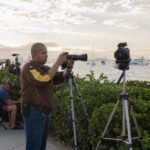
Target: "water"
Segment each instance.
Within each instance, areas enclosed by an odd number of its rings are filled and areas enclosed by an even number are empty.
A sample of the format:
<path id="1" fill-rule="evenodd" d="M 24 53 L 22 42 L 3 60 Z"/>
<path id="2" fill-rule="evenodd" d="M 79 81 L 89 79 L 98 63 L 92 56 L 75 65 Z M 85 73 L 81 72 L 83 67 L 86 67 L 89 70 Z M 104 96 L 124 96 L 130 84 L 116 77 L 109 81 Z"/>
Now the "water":
<path id="1" fill-rule="evenodd" d="M 113 80 L 118 81 L 119 78 L 122 72 L 122 71 L 113 67 L 114 65 L 114 61 L 110 60 L 108 60 L 105 65 L 102 65 L 100 61 L 95 61 L 96 64 L 93 68 L 91 65 L 91 61 L 89 65 L 87 65 L 87 62 L 79 61 L 75 61 L 74 67 L 73 68 L 73 72 L 76 76 L 77 73 L 80 77 L 85 77 L 85 75 L 90 73 L 90 71 L 94 71 L 94 77 L 97 78 L 99 77 L 101 73 L 102 73 L 109 78 L 107 79 L 111 81 Z M 133 80 L 146 81 L 150 81 L 150 61 L 148 65 L 143 66 L 137 65 L 138 66 L 130 65 L 130 69 L 126 71 L 126 80 Z M 46 64 L 49 66 L 52 66 L 54 64 L 55 60 L 50 61 Z M 24 63 L 20 63 L 22 64 L 21 68 L 24 64 Z M 61 68 L 61 66 L 59 69 L 60 72 Z"/>
<path id="2" fill-rule="evenodd" d="M 111 81 L 113 80 L 118 81 L 119 78 L 122 73 L 122 71 L 113 67 L 114 63 L 114 61 L 106 61 L 106 64 L 104 65 L 102 65 L 100 61 L 96 61 L 95 63 L 97 64 L 93 67 L 92 68 L 91 64 L 87 65 L 87 62 L 76 61 L 74 65 L 74 66 L 73 70 L 74 74 L 79 74 L 80 77 L 84 77 L 86 74 L 90 73 L 91 70 L 95 72 L 94 73 L 95 78 L 98 78 L 100 75 L 102 73 L 109 78 L 107 79 Z M 135 80 L 146 81 L 150 81 L 150 63 L 149 65 L 143 66 L 134 66 L 130 65 L 130 69 L 126 71 L 126 80 Z"/>

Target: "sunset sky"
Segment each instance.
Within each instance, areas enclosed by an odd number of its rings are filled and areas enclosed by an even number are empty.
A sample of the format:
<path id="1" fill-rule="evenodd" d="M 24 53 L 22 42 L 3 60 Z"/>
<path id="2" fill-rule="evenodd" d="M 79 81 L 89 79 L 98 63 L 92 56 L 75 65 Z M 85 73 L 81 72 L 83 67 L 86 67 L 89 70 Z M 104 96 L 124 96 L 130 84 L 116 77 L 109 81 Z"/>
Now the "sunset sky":
<path id="1" fill-rule="evenodd" d="M 57 53 L 63 51 L 68 51 L 71 53 L 77 54 L 88 53 L 91 57 L 93 46 L 93 40 L 94 42 L 94 49 L 96 56 L 94 57 L 101 57 L 113 58 L 114 51 L 117 49 L 117 44 L 120 42 L 127 42 L 129 47 L 131 51 L 131 56 L 135 58 L 143 56 L 146 58 L 150 59 L 150 0 L 0 0 L 0 58 L 4 58 L 16 52 L 26 56 L 29 54 L 29 50 L 32 43 L 37 42 L 43 42 L 47 45 L 49 52 Z"/>

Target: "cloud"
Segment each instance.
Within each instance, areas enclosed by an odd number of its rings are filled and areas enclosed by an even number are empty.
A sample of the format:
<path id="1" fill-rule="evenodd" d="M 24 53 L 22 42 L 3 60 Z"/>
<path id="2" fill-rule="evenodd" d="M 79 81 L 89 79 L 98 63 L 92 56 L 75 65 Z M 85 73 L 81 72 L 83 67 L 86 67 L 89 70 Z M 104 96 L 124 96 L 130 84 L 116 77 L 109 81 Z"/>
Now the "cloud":
<path id="1" fill-rule="evenodd" d="M 14 47 L 10 46 L 0 45 L 0 51 L 10 51 L 11 52 L 16 51 L 20 52 L 25 51 L 30 49 L 28 48 L 30 48 L 32 44 L 30 42 L 29 44 L 18 46 L 15 47 L 14 45 Z"/>
<path id="2" fill-rule="evenodd" d="M 114 5 L 115 5 L 119 8 L 120 14 L 133 15 L 137 15 L 143 13 L 143 14 L 148 13 L 150 12 L 150 1 L 146 0 L 118 0 L 120 1 L 115 0 Z"/>
<path id="3" fill-rule="evenodd" d="M 42 24 L 53 26 L 56 25 L 67 25 L 71 26 L 76 25 L 78 26 L 84 24 L 92 25 L 95 23 L 100 23 L 103 18 L 105 19 L 112 18 L 118 19 L 123 18 L 123 20 L 126 14 L 126 16 L 141 13 L 148 10 L 150 6 L 150 3 L 145 0 L 106 0 L 108 1 L 102 0 L 65 0 L 44 0 L 40 1 L 34 0 L 8 0 L 6 1 L 2 0 L 0 7 L 0 21 L 4 24 L 1 30 L 6 30 L 5 27 L 9 30 L 15 30 L 21 33 L 31 34 L 32 33 L 48 33 L 51 29 L 50 27 L 49 29 L 38 27 L 37 23 Z M 135 22 L 131 22 L 115 21 L 117 22 L 112 25 L 119 24 L 115 26 L 129 28 L 138 28 L 138 26 Z M 104 24 L 109 24 L 110 22 L 105 21 Z M 7 20 L 6 18 L 11 18 Z M 31 22 L 33 24 L 31 27 Z"/>
<path id="4" fill-rule="evenodd" d="M 7 16 L 12 17 L 14 21 L 18 21 L 26 19 L 28 21 L 42 21 L 48 24 L 55 23 L 53 24 L 58 24 L 62 23 L 67 24 L 74 24 L 95 23 L 97 20 L 89 15 L 86 15 L 90 13 L 89 12 L 94 14 L 98 13 L 99 14 L 104 13 L 108 15 L 108 16 L 113 14 L 115 15 L 120 14 L 129 15 L 134 14 L 145 13 L 150 11 L 150 1 L 146 0 L 106 0 L 108 1 L 102 0 L 70 0 L 44 0 L 40 1 L 36 0 L 24 0 L 20 1 L 16 0 L 8 0 L 6 1 L 2 0 L 0 4 L 0 15 L 3 19 L 9 17 Z"/>
<path id="5" fill-rule="evenodd" d="M 23 51 L 27 51 L 28 50 L 29 51 L 33 43 L 29 43 L 24 45 L 18 46 L 10 46 L 0 45 L 0 51 L 21 51 L 19 52 Z M 59 47 L 59 44 L 52 42 L 43 42 L 46 46 L 52 48 Z"/>
<path id="6" fill-rule="evenodd" d="M 112 20 L 106 20 L 102 23 L 105 25 L 114 26 L 122 28 L 133 29 L 137 29 L 138 28 L 138 24 L 134 22 L 128 21 L 121 19 L 114 19 Z"/>
<path id="7" fill-rule="evenodd" d="M 17 32 L 19 32 L 29 34 L 34 34 L 47 33 L 48 31 L 48 29 L 40 28 L 42 27 L 35 26 L 31 27 L 33 26 L 27 26 L 17 25 L 14 27 Z"/>
<path id="8" fill-rule="evenodd" d="M 44 42 L 45 45 L 49 47 L 58 47 L 60 46 L 56 43 L 52 42 Z"/>
<path id="9" fill-rule="evenodd" d="M 17 21 L 25 19 L 28 21 L 42 21 L 48 24 L 52 23 L 56 24 L 60 23 L 69 24 L 76 24 L 91 23 L 95 22 L 95 20 L 83 15 L 78 13 L 75 11 L 73 10 L 77 7 L 73 5 L 68 1 L 64 1 L 62 2 L 58 0 L 52 1 L 47 0 L 39 1 L 35 0 L 29 1 L 20 1 L 14 0 L 12 3 L 12 0 L 7 0 L 9 1 L 5 1 L 1 2 L 0 10 L 0 14 L 1 18 L 3 16 L 3 19 L 9 16 L 13 18 L 13 20 Z"/>
<path id="10" fill-rule="evenodd" d="M 70 53 L 80 54 L 84 52 L 83 51 L 87 50 L 86 49 L 75 47 L 77 48 L 73 47 L 75 48 L 71 47 L 65 47 L 64 46 L 63 51 L 66 51 Z"/>
<path id="11" fill-rule="evenodd" d="M 10 49 L 10 47 L 2 45 L 0 45 L 0 52 L 5 51 L 11 50 Z"/>
<path id="12" fill-rule="evenodd" d="M 77 25 L 89 23 L 90 24 L 95 22 L 97 21 L 86 16 L 84 16 L 80 14 L 70 11 L 72 10 L 67 11 L 69 10 L 64 10 L 66 11 L 56 12 L 57 11 L 50 13 L 52 14 L 48 16 L 47 19 L 48 20 L 45 20 L 47 24 L 52 24 L 50 23 L 59 24 L 64 24 Z"/>
<path id="13" fill-rule="evenodd" d="M 80 11 L 87 11 L 87 10 L 94 13 L 109 13 L 108 15 L 114 14 L 125 15 L 134 15 L 142 13 L 148 13 L 150 10 L 150 1 L 146 0 L 106 0 L 81 0 L 76 2 L 77 1 L 72 2 L 73 4 L 73 6 L 77 6 Z"/>
<path id="14" fill-rule="evenodd" d="M 87 33 L 77 32 L 70 30 L 69 29 L 64 31 L 60 29 L 53 29 L 52 32 L 58 34 L 62 35 L 62 34 L 66 35 L 79 36 L 85 37 L 89 36 Z"/>
<path id="15" fill-rule="evenodd" d="M 12 56 L 12 54 L 17 53 L 15 54 L 19 54 L 19 61 L 23 61 L 22 60 L 26 62 L 27 61 L 29 60 L 31 54 L 30 50 L 33 43 L 29 43 L 24 45 L 18 46 L 10 46 L 0 45 L 0 59 L 5 59 L 3 58 L 7 59 L 8 58 L 12 60 L 13 62 L 15 58 L 15 57 Z M 43 42 L 46 46 L 50 57 L 52 58 L 56 58 L 57 57 L 53 54 L 57 53 L 56 54 L 61 51 L 62 51 L 63 48 L 58 45 L 57 43 L 51 42 Z"/>
<path id="16" fill-rule="evenodd" d="M 0 35 L 1 43 L 7 45 L 20 45 L 31 42 L 41 41 L 44 42 L 45 40 L 49 50 L 59 50 L 64 47 L 73 47 L 77 45 L 79 49 L 85 47 L 90 47 L 90 41 L 94 39 L 97 43 L 97 48 L 102 48 L 109 44 L 110 48 L 116 42 L 121 39 L 126 39 L 132 42 L 132 40 L 142 45 L 138 46 L 143 48 L 142 44 L 148 47 L 150 45 L 136 38 L 139 37 L 146 39 L 149 39 L 149 27 L 150 23 L 149 19 L 150 5 L 150 0 L 0 0 Z M 14 47 L 14 49 L 22 50 L 27 48 L 19 47 Z M 51 39 L 52 42 L 47 41 L 47 39 Z M 128 33 L 129 29 L 131 31 L 129 35 Z M 10 49 L 7 46 L 6 49 Z"/>
<path id="17" fill-rule="evenodd" d="M 83 11 L 87 12 L 90 11 L 90 13 L 96 13 L 101 14 L 101 13 L 109 15 L 132 15 L 137 15 L 143 13 L 143 14 L 148 13 L 150 12 L 150 1 L 146 0 L 106 0 L 82 0 L 78 1 L 74 1 L 73 6 L 77 6 L 79 11 Z"/>
<path id="18" fill-rule="evenodd" d="M 74 2 L 74 5 L 81 9 L 80 11 L 83 10 L 83 11 L 88 9 L 90 11 L 106 12 L 106 11 L 110 4 L 110 2 L 103 2 L 99 0 L 80 0 L 82 1 Z"/>

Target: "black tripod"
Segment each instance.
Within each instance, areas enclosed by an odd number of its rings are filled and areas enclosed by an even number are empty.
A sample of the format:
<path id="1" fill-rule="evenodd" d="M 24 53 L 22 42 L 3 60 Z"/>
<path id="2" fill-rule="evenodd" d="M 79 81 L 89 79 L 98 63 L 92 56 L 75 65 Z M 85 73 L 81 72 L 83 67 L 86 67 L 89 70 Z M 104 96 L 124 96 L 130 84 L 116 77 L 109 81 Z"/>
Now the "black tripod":
<path id="1" fill-rule="evenodd" d="M 117 102 L 114 107 L 109 119 L 102 134 L 101 139 L 99 141 L 95 150 L 97 150 L 99 149 L 102 142 L 104 140 L 118 141 L 127 143 L 129 147 L 129 150 L 133 150 L 132 140 L 137 139 L 139 139 L 141 144 L 142 150 L 145 150 L 141 134 L 140 133 L 139 129 L 134 113 L 133 108 L 131 102 L 129 98 L 129 96 L 126 92 L 125 85 L 125 77 L 126 69 L 124 69 L 123 72 L 120 77 L 117 83 L 118 85 L 121 80 L 123 77 L 123 93 L 121 93 L 119 98 Z M 122 107 L 123 111 L 122 112 L 122 120 L 123 118 L 122 127 L 122 139 L 110 138 L 106 138 L 104 137 L 109 126 L 113 117 L 118 106 L 120 101 L 121 98 L 123 100 Z M 134 125 L 135 125 L 138 136 L 139 137 L 133 137 L 132 139 L 131 135 L 130 122 L 129 115 L 129 111 L 130 111 L 133 121 Z M 127 127 L 128 139 L 126 136 L 126 126 Z M 130 109 L 128 109 L 128 104 L 130 107 Z"/>
<path id="2" fill-rule="evenodd" d="M 92 129 L 90 122 L 89 116 L 84 105 L 84 103 L 82 99 L 81 95 L 78 88 L 76 84 L 76 80 L 75 82 L 72 72 L 72 68 L 71 67 L 70 71 L 66 77 L 62 86 L 60 90 L 60 94 L 58 98 L 58 102 L 60 101 L 65 85 L 69 80 L 70 97 L 71 104 L 72 116 L 73 133 L 74 135 L 74 150 L 78 150 L 77 140 L 76 125 L 75 117 L 74 106 L 74 102 L 72 88 L 72 80 L 75 87 L 76 91 L 81 103 L 86 117 L 89 124 L 91 131 Z"/>
<path id="3" fill-rule="evenodd" d="M 21 70 L 20 65 L 22 64 L 19 63 L 18 56 L 20 54 L 12 54 L 12 56 L 16 56 L 15 59 L 15 64 L 13 68 L 12 67 L 13 79 L 13 83 L 15 79 L 15 76 L 17 76 L 19 80 L 19 86 L 21 84 L 20 81 L 20 74 Z"/>

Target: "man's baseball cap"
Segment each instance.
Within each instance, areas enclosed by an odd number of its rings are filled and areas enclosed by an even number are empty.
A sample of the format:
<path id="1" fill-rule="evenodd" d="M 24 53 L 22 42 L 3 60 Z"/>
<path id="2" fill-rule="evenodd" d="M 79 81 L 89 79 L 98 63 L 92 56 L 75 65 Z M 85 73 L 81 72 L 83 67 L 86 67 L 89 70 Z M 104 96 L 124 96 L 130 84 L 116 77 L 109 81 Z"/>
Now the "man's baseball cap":
<path id="1" fill-rule="evenodd" d="M 8 85 L 12 86 L 12 81 L 8 78 L 4 78 L 1 83 L 4 84 L 10 84 Z"/>

